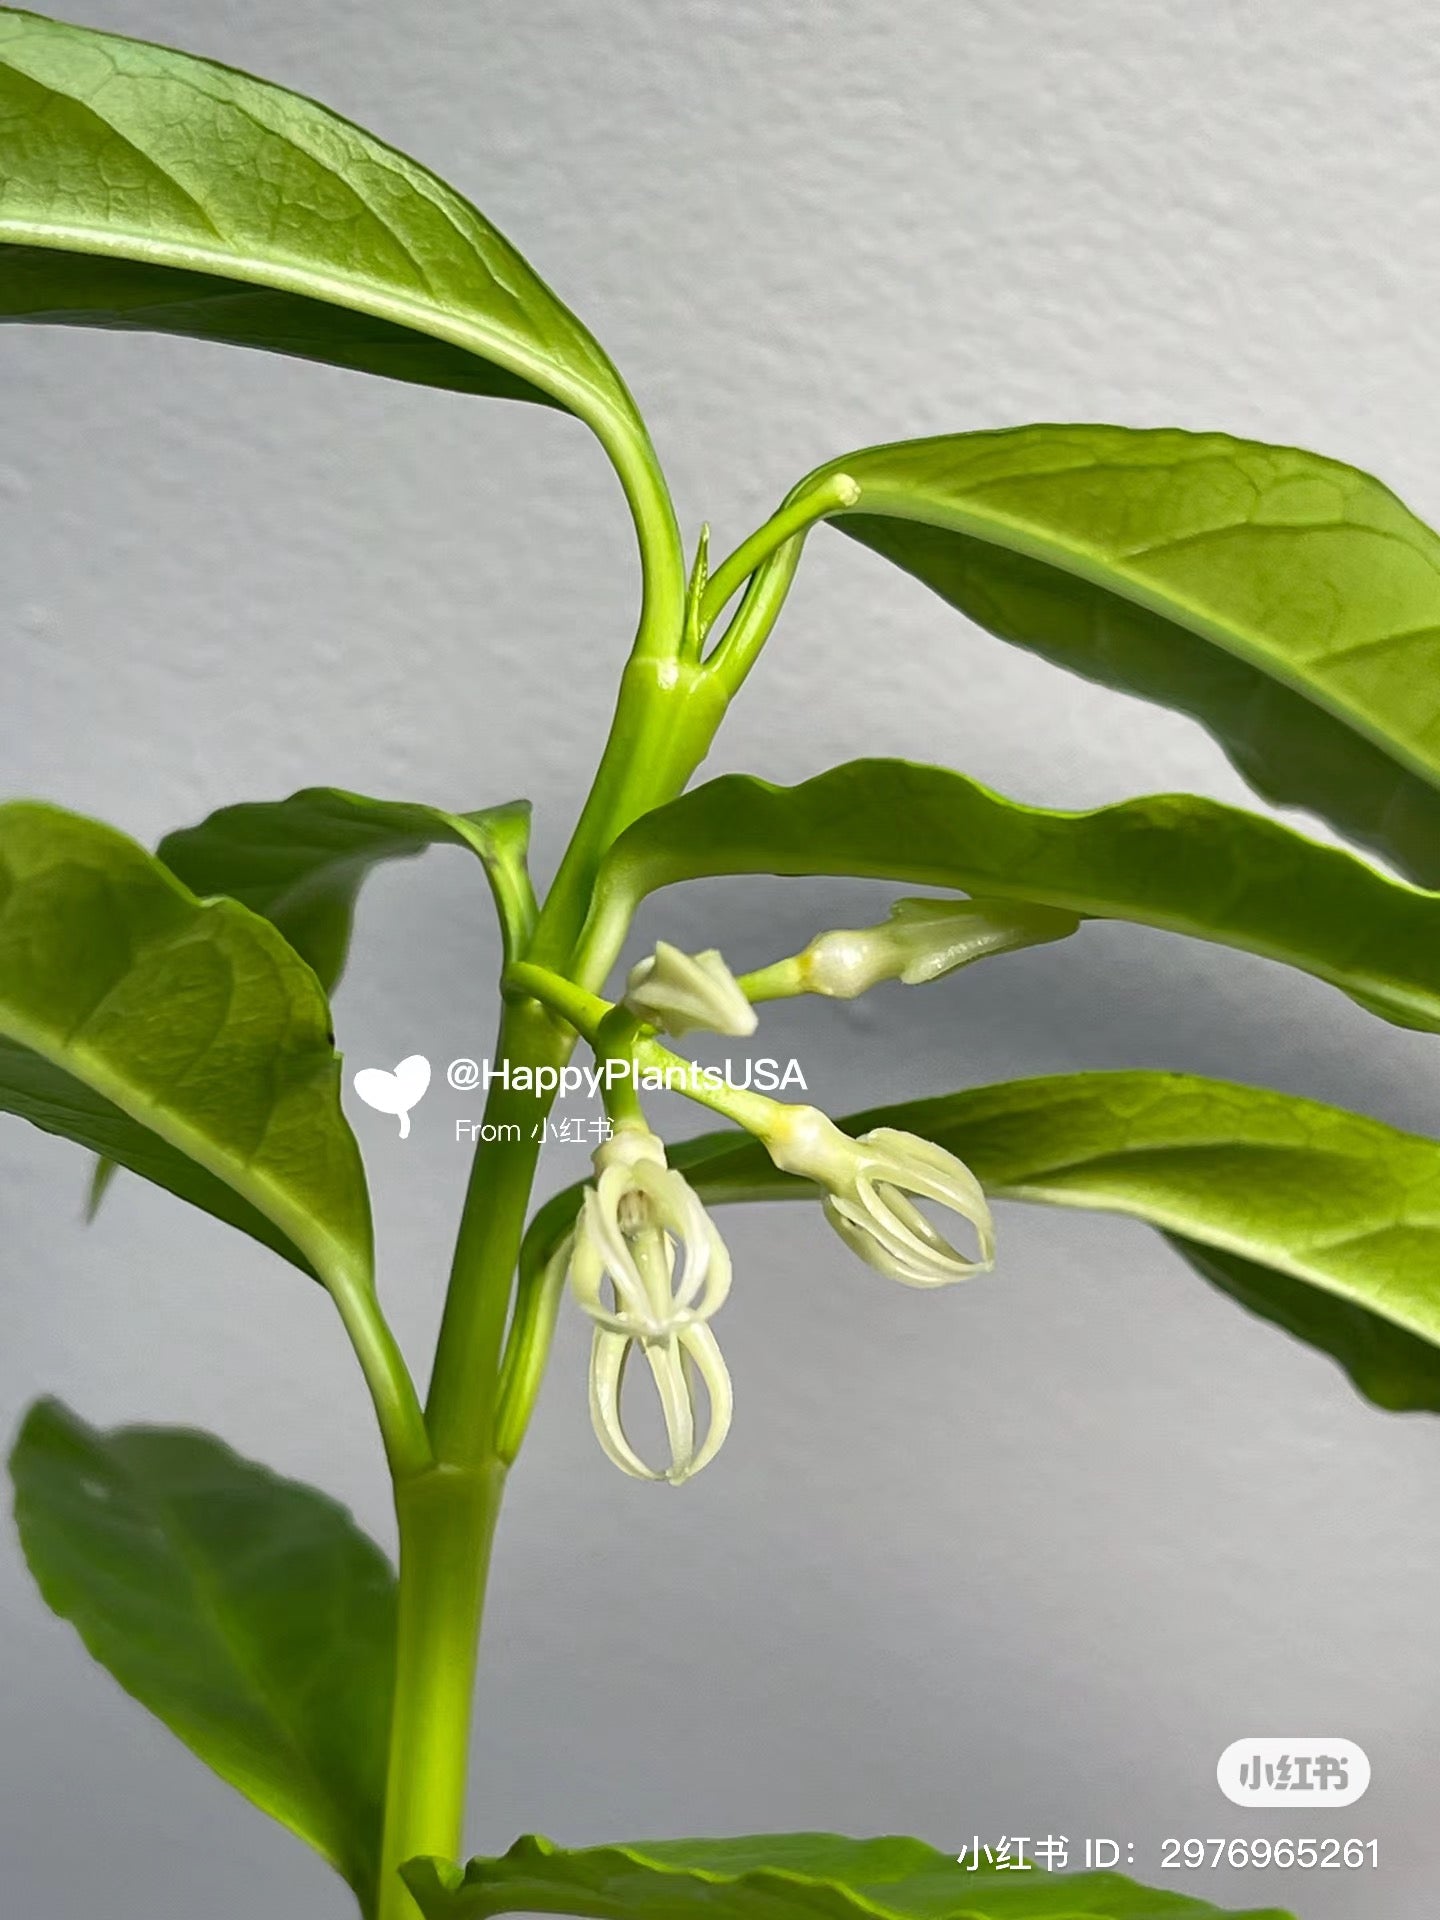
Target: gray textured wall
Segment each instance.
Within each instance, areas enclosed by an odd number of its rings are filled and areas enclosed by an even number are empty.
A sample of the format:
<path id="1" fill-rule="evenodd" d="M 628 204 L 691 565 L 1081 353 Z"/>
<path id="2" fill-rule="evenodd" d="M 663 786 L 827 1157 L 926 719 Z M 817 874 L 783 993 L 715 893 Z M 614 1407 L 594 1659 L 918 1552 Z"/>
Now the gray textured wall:
<path id="1" fill-rule="evenodd" d="M 1381 1875 L 1195 1880 L 1236 1905 L 1287 1900 L 1308 1920 L 1431 1920 L 1435 1874 L 1437 1431 L 1362 1406 L 1335 1370 L 1211 1295 L 1138 1226 L 1004 1208 L 999 1274 L 946 1297 L 907 1295 L 845 1259 L 811 1211 L 730 1217 L 738 1280 L 722 1329 L 738 1387 L 737 1430 L 720 1463 L 683 1495 L 624 1482 L 588 1434 L 582 1329 L 568 1316 L 502 1533 L 486 1648 L 471 1840 L 493 1847 L 534 1826 L 568 1840 L 814 1825 L 955 1839 L 996 1830 L 1130 1835 L 1152 1875 L 1164 1835 L 1267 1830 L 1219 1801 L 1211 1769 L 1222 1745 L 1251 1730 L 1343 1732 L 1369 1747 L 1376 1785 L 1334 1828 L 1382 1837 Z M 688 529 L 706 515 L 726 548 L 812 463 L 874 439 L 1045 417 L 1222 427 L 1350 457 L 1440 515 L 1432 406 L 1440 284 L 1434 11 L 1415 0 L 1370 15 L 1338 0 L 981 4 L 979 0 L 673 0 L 673 4 L 87 0 L 90 22 L 191 46 L 311 91 L 436 166 L 499 221 L 611 349 L 649 415 Z M 581 428 L 563 419 L 184 344 L 17 331 L 0 340 L 4 786 L 102 814 L 147 840 L 220 804 L 322 781 L 464 807 L 530 792 L 546 872 L 582 793 L 632 619 L 633 563 L 615 485 Z M 0 1420 L 56 1390 L 92 1419 L 201 1422 L 274 1465 L 336 1489 L 388 1539 L 380 1463 L 355 1373 L 322 1297 L 251 1246 L 128 1180 L 86 1233 L 76 1153 L 11 1123 L 0 1138 L 7 1304 Z M 1253 1078 L 1440 1130 L 1431 1042 L 1384 1028 L 1314 982 L 1154 934 L 1094 927 L 1079 940 L 845 1010 L 781 1009 L 770 1030 L 833 1108 L 1017 1073 L 1141 1063 Z M 1173 786 L 1245 799 L 1214 747 L 1190 724 L 1060 676 L 976 633 L 882 564 L 826 535 L 814 541 L 782 632 L 711 762 L 793 779 L 867 749 L 950 761 L 1024 799 L 1076 806 Z M 344 1913 L 322 1867 L 199 1770 L 44 1614 L 10 1545 L 0 1550 L 0 1840 L 6 1912 L 56 1920 Z M 374 880 L 337 1017 L 352 1064 L 484 1049 L 497 944 L 463 858 L 440 853 Z M 374 1115 L 356 1117 L 377 1192 L 387 1301 L 413 1355 L 429 1342 L 464 1165 L 448 1126 L 465 1102 L 439 1088 L 403 1147 Z M 862 887 L 717 885 L 662 902 L 646 924 L 755 964 L 872 904 Z"/>

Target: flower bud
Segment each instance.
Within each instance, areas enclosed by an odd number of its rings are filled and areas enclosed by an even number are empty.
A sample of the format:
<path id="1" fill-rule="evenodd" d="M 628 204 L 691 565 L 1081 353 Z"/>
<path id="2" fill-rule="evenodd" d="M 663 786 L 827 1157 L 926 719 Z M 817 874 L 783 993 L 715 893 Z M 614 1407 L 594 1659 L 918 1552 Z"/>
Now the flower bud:
<path id="1" fill-rule="evenodd" d="M 595 1323 L 590 1372 L 590 1405 L 596 1433 L 611 1460 L 636 1477 L 682 1482 L 713 1458 L 728 1431 L 732 1400 L 729 1376 L 708 1321 L 726 1298 L 732 1276 L 728 1253 L 712 1220 L 680 1172 L 667 1167 L 663 1144 L 648 1128 L 621 1127 L 594 1155 L 596 1182 L 585 1190 L 569 1253 L 570 1290 Z M 621 1419 L 620 1394 L 627 1361 L 637 1343 L 644 1352 L 659 1394 L 671 1453 L 670 1468 L 660 1472 L 647 1467 L 628 1442 Z M 708 1433 L 697 1451 L 694 1390 L 697 1377 L 705 1386 L 711 1404 Z"/>
<path id="2" fill-rule="evenodd" d="M 1032 903 L 983 900 L 904 898 L 893 903 L 887 921 L 865 929 L 832 931 L 818 936 L 798 958 L 798 979 L 802 990 L 841 999 L 854 998 L 884 981 L 896 978 L 909 985 L 930 981 L 982 957 L 1066 937 L 1080 925 L 1078 915 Z"/>
<path id="3" fill-rule="evenodd" d="M 991 1268 L 994 1254 L 993 1220 L 982 1189 L 969 1167 L 934 1143 L 896 1129 L 878 1128 L 852 1140 L 815 1107 L 796 1107 L 766 1136 L 765 1143 L 775 1165 L 825 1188 L 824 1215 L 850 1249 L 883 1274 L 915 1287 L 945 1286 Z M 933 1226 L 911 1195 L 954 1210 L 976 1230 L 977 1258 L 963 1255 Z"/>
<path id="4" fill-rule="evenodd" d="M 730 1035 L 748 1036 L 756 1030 L 757 1016 L 718 950 L 710 949 L 690 956 L 666 941 L 658 942 L 654 954 L 638 962 L 629 975 L 624 1004 L 633 1014 L 677 1038 L 695 1029 Z"/>

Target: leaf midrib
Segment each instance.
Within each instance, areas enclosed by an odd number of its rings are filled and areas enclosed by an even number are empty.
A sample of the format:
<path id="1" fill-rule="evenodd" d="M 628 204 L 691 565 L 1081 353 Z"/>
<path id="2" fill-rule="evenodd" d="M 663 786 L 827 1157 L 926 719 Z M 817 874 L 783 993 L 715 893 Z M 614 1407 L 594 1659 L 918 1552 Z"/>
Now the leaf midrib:
<path id="1" fill-rule="evenodd" d="M 1243 629 L 1225 624 L 1178 590 L 1153 588 L 1123 569 L 1125 555 L 1108 561 L 1068 536 L 1039 534 L 1020 520 L 995 509 L 981 510 L 960 503 L 938 502 L 924 492 L 893 492 L 881 484 L 869 489 L 863 482 L 859 501 L 833 516 L 836 521 L 864 515 L 926 525 L 1012 550 L 1062 573 L 1070 572 L 1099 590 L 1142 607 L 1161 618 L 1191 630 L 1353 729 L 1430 787 L 1440 789 L 1440 768 L 1397 734 L 1289 664 L 1284 655 L 1257 645 Z M 1354 531 L 1398 541 L 1410 551 L 1416 551 L 1392 529 L 1355 526 Z M 1260 533 L 1312 533 L 1315 526 L 1288 527 L 1283 524 L 1255 528 Z M 1046 478 L 1091 470 L 1086 463 L 1046 472 Z M 1234 533 L 1248 523 L 1234 521 L 1208 534 Z"/>
<path id="2" fill-rule="evenodd" d="M 76 255 L 95 255 L 196 272 L 342 307 L 442 341 L 480 359 L 490 361 L 556 397 L 608 442 L 618 421 L 599 390 L 559 375 L 553 364 L 512 348 L 499 333 L 447 306 L 409 301 L 397 295 L 377 294 L 375 282 L 311 268 L 302 270 L 276 260 L 262 260 L 239 252 L 157 241 L 150 236 L 19 219 L 11 215 L 0 219 L 0 235 L 14 236 L 14 244 L 37 245 Z"/>

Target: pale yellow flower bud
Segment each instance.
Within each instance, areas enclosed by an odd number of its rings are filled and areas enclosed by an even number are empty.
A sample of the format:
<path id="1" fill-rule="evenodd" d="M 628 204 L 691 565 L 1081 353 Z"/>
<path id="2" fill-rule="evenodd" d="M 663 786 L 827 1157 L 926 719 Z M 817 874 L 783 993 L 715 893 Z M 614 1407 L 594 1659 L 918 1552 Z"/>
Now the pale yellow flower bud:
<path id="1" fill-rule="evenodd" d="M 718 950 L 712 949 L 691 955 L 664 941 L 658 942 L 654 954 L 638 962 L 629 975 L 624 1004 L 635 1015 L 674 1037 L 701 1030 L 743 1037 L 754 1033 L 758 1021 L 755 1013 Z"/>
<path id="2" fill-rule="evenodd" d="M 929 981 L 980 958 L 1065 937 L 1079 927 L 1078 915 L 1032 903 L 983 900 L 907 898 L 894 902 L 886 922 L 859 930 L 838 930 L 819 935 L 798 958 L 797 975 L 801 990 L 836 998 L 850 999 L 891 978 L 913 985 Z"/>

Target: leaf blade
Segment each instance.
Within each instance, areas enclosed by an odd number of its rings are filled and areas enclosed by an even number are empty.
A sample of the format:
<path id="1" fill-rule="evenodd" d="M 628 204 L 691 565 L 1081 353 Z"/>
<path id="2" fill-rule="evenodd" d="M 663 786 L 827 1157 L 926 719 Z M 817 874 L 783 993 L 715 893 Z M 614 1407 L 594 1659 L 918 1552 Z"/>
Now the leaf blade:
<path id="1" fill-rule="evenodd" d="M 0 197 L 0 243 L 28 251 L 0 267 L 0 317 L 148 327 L 288 351 L 460 390 L 539 400 L 573 411 L 607 440 L 620 432 L 645 445 L 644 430 L 623 383 L 594 339 L 485 217 L 426 169 L 313 101 L 228 67 L 127 38 L 4 8 L 0 13 L 0 139 L 16 157 Z M 326 313 L 340 314 L 329 340 Z"/>
<path id="2" fill-rule="evenodd" d="M 338 1293 L 373 1289 L 373 1243 L 367 1190 L 357 1144 L 339 1105 L 339 1070 L 325 997 L 313 973 L 269 923 L 231 900 L 200 902 L 154 858 L 115 829 L 40 803 L 14 802 L 0 807 L 0 1042 L 0 1110 L 16 1112 L 150 1178 L 231 1224 L 241 1226 Z"/>
<path id="3" fill-rule="evenodd" d="M 606 878 L 628 907 L 646 893 L 684 879 L 730 873 L 839 874 L 959 888 L 978 896 L 1029 900 L 1097 918 L 1123 919 L 1236 947 L 1311 972 L 1393 1023 L 1440 1032 L 1440 896 L 1389 878 L 1353 855 L 1313 842 L 1286 826 L 1220 803 L 1183 795 L 1154 796 L 1082 812 L 1033 807 L 1007 800 L 959 773 L 903 761 L 875 759 L 850 762 L 788 789 L 742 775 L 725 775 L 644 816 L 619 837 L 610 855 Z"/>
<path id="4" fill-rule="evenodd" d="M 156 856 L 197 896 L 225 894 L 273 923 L 312 967 L 327 993 L 332 992 L 344 968 L 359 887 L 374 864 L 416 856 L 435 845 L 461 846 L 481 860 L 495 896 L 509 951 L 523 942 L 534 910 L 524 866 L 531 804 L 523 801 L 461 815 L 421 804 L 373 799 L 333 787 L 304 788 L 278 802 L 245 802 L 216 810 L 195 826 L 174 831 L 161 841 Z"/>
<path id="5" fill-rule="evenodd" d="M 1290 1276 L 1220 1249 L 1201 1246 L 1172 1233 L 1164 1236 L 1193 1270 L 1220 1292 L 1257 1317 L 1333 1358 L 1349 1377 L 1358 1394 L 1390 1412 L 1440 1412 L 1440 1348 L 1350 1300 L 1313 1290 Z"/>
<path id="6" fill-rule="evenodd" d="M 574 1914 L 590 1920 L 684 1920 L 684 1916 L 724 1914 L 730 1920 L 968 1920 L 1137 1920 L 1222 1920 L 1222 1910 L 1176 1893 L 1153 1891 L 1112 1872 L 1060 1876 L 982 1870 L 970 1873 L 953 1856 L 901 1836 L 861 1841 L 827 1833 L 754 1835 L 730 1840 L 660 1841 L 565 1851 L 539 1836 L 522 1838 L 505 1856 L 473 1860 L 463 1874 L 432 1861 L 411 1862 L 402 1872 L 426 1920 L 489 1920 L 489 1916 L 522 1911 Z M 1230 1915 L 1228 1920 L 1287 1920 L 1277 1909 Z"/>
<path id="7" fill-rule="evenodd" d="M 355 1888 L 367 1912 L 373 1903 L 393 1666 L 395 1595 L 390 1565 L 337 1502 L 246 1460 L 209 1436 L 181 1429 L 94 1430 L 55 1401 L 41 1401 L 28 1414 L 11 1455 L 16 1515 L 26 1559 L 49 1608 L 76 1628 L 92 1657 L 223 1779 L 321 1853 Z"/>
<path id="8" fill-rule="evenodd" d="M 1212 434 L 1080 424 L 1035 426 L 873 447 L 822 468 L 806 485 L 843 470 L 860 484 L 860 499 L 830 523 L 919 579 L 983 627 L 1078 674 L 1188 712 L 1212 732 L 1243 777 L 1276 803 L 1305 807 L 1430 884 L 1440 883 L 1440 704 L 1432 694 L 1440 664 L 1440 539 L 1381 484 L 1358 470 L 1313 454 Z"/>

